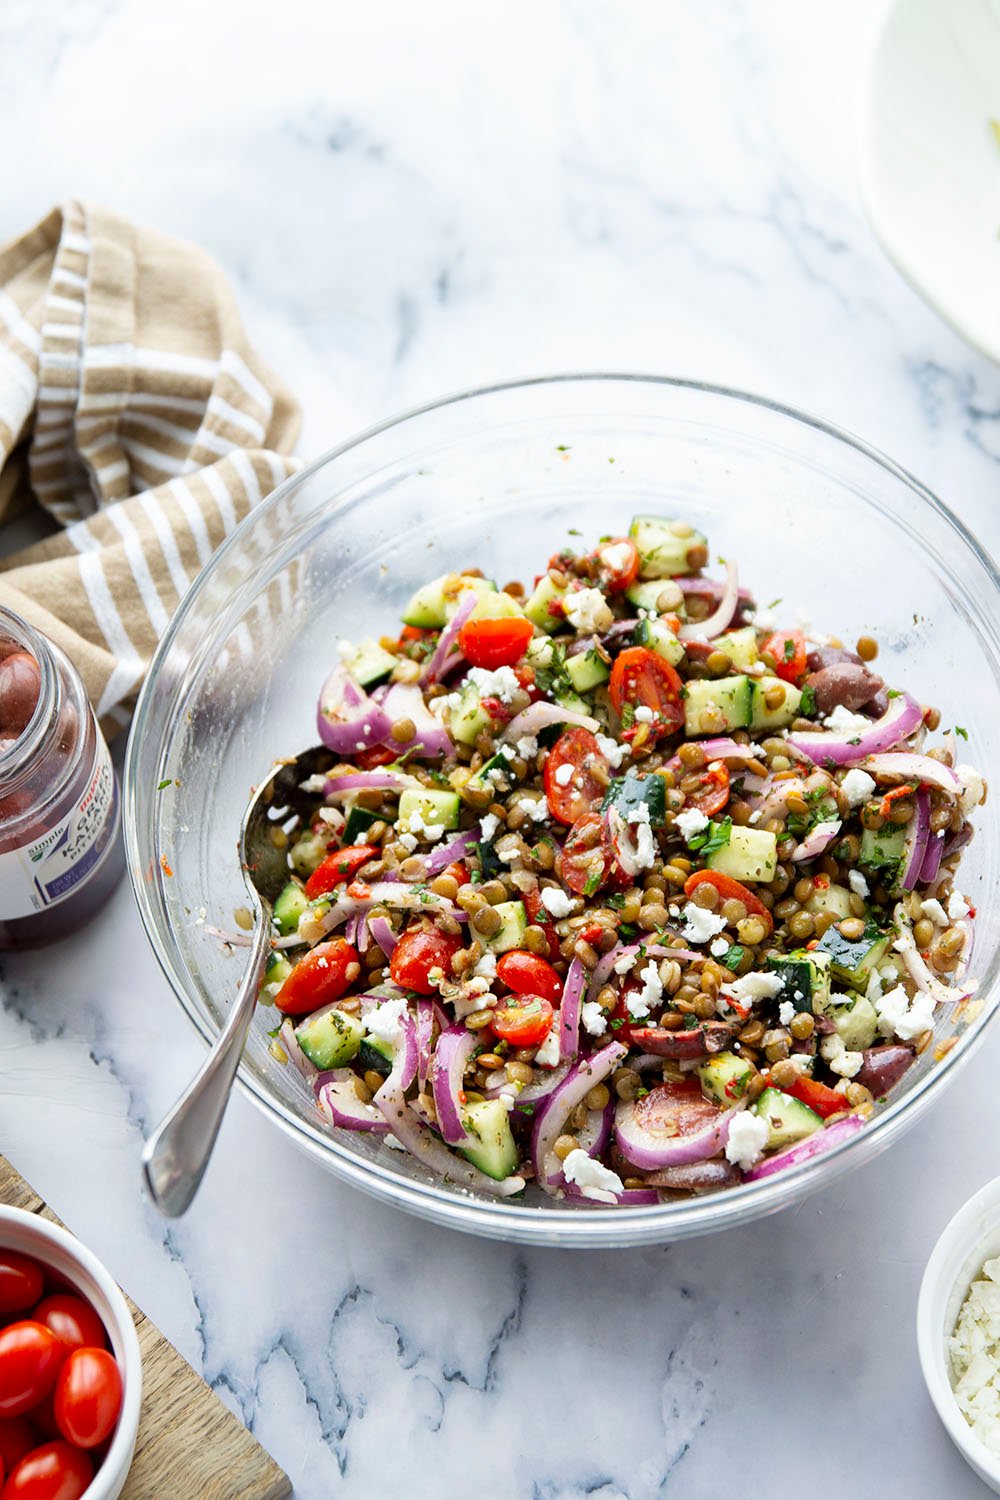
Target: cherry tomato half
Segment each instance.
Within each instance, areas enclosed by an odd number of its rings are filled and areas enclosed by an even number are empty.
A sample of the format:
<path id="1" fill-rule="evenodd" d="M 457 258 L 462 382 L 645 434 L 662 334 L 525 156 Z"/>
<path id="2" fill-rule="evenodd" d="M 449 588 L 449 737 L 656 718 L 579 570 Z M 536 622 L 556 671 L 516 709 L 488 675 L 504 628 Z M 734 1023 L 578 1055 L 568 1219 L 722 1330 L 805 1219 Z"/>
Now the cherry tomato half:
<path id="1" fill-rule="evenodd" d="M 103 1323 L 94 1308 L 82 1298 L 66 1293 L 57 1293 L 46 1298 L 38 1304 L 34 1311 L 34 1320 L 48 1327 L 68 1352 L 85 1346 L 99 1348 L 106 1347 L 106 1335 Z"/>
<path id="2" fill-rule="evenodd" d="M 452 956 L 463 947 L 462 938 L 443 933 L 435 927 L 410 926 L 406 929 L 398 941 L 390 960 L 390 972 L 393 981 L 402 988 L 409 989 L 423 995 L 431 995 L 436 989 L 429 976 L 432 969 L 440 968 L 447 977 L 451 972 L 450 965 Z"/>
<path id="3" fill-rule="evenodd" d="M 309 877 L 305 886 L 305 894 L 311 901 L 327 893 L 343 882 L 349 881 L 364 864 L 379 857 L 381 851 L 372 845 L 353 845 L 336 851 L 326 857 Z"/>
<path id="4" fill-rule="evenodd" d="M 2 1250 L 0 1254 L 0 1315 L 25 1311 L 34 1306 L 42 1295 L 44 1288 L 44 1274 L 38 1263 L 30 1257 L 8 1250 Z"/>
<path id="5" fill-rule="evenodd" d="M 307 1014 L 340 998 L 361 971 L 359 956 L 354 947 L 340 937 L 318 945 L 298 961 L 278 992 L 275 1001 L 277 1008 L 285 1014 L 293 1015 Z M 349 974 L 352 964 L 355 972 Z"/>
<path id="6" fill-rule="evenodd" d="M 4 1473 L 8 1475 L 22 1457 L 37 1444 L 37 1439 L 27 1418 L 0 1419 L 0 1464 Z"/>
<path id="7" fill-rule="evenodd" d="M 462 652 L 473 666 L 491 669 L 514 665 L 522 657 L 533 634 L 534 627 L 529 620 L 517 617 L 469 620 L 459 631 L 459 644 Z"/>
<path id="8" fill-rule="evenodd" d="M 765 924 L 768 936 L 773 930 L 773 917 L 768 909 L 749 888 L 733 878 L 720 872 L 704 869 L 692 873 L 685 882 L 684 891 L 686 896 L 690 897 L 700 884 L 709 883 L 718 891 L 722 901 L 733 899 L 741 901 L 747 908 L 748 913 L 760 917 Z"/>
<path id="9" fill-rule="evenodd" d="M 399 749 L 381 746 L 376 746 L 371 748 L 353 752 L 352 761 L 360 770 L 371 770 L 389 764 L 398 759 Z"/>
<path id="10" fill-rule="evenodd" d="M 548 1034 L 553 1021 L 553 1007 L 547 999 L 539 995 L 521 994 L 510 998 L 506 1005 L 496 1010 L 491 1026 L 496 1035 L 516 1047 L 528 1047 L 540 1045 Z"/>
<path id="11" fill-rule="evenodd" d="M 510 989 L 517 994 L 542 996 L 554 1004 L 562 997 L 563 982 L 550 963 L 533 953 L 523 950 L 511 950 L 502 955 L 497 964 L 497 977 Z"/>
<path id="12" fill-rule="evenodd" d="M 807 672 L 807 648 L 804 634 L 800 631 L 775 632 L 765 641 L 761 649 L 774 657 L 776 664 L 775 671 L 777 676 L 793 684 L 800 682 Z"/>
<path id="13" fill-rule="evenodd" d="M 56 1421 L 62 1436 L 80 1448 L 87 1449 L 95 1448 L 111 1435 L 117 1422 L 122 1400 L 122 1382 L 119 1368 L 114 1356 L 104 1349 L 84 1347 L 73 1352 L 65 1361 L 56 1383 L 54 1409 Z"/>
<path id="14" fill-rule="evenodd" d="M 19 1461 L 8 1478 L 3 1490 L 3 1500 L 80 1500 L 93 1479 L 94 1466 L 87 1454 L 64 1441 L 53 1441 L 32 1450 Z"/>
<path id="15" fill-rule="evenodd" d="M 557 873 L 565 885 L 579 894 L 591 895 L 607 882 L 615 866 L 606 823 L 600 813 L 590 812 L 577 819 L 565 841 L 562 851 L 557 855 L 556 864 Z"/>
<path id="16" fill-rule="evenodd" d="M 671 734 L 684 723 L 684 710 L 681 696 L 683 685 L 679 675 L 666 660 L 647 647 L 629 647 L 619 654 L 613 665 L 609 686 L 612 704 L 629 729 L 634 721 L 636 707 L 643 706 L 652 710 L 651 730 Z"/>
<path id="17" fill-rule="evenodd" d="M 687 792 L 686 808 L 697 810 L 710 817 L 722 810 L 728 802 L 730 793 L 730 774 L 725 764 L 720 761 L 712 761 L 699 775 L 698 784 L 694 790 Z"/>
<path id="18" fill-rule="evenodd" d="M 592 555 L 597 565 L 598 581 L 602 589 L 607 592 L 622 592 L 634 581 L 638 574 L 640 561 L 638 550 L 632 541 L 626 538 L 613 538 L 601 543 Z"/>
<path id="19" fill-rule="evenodd" d="M 65 1349 L 50 1329 L 35 1321 L 25 1320 L 8 1325 L 0 1334 L 0 1417 L 15 1417 L 24 1415 L 47 1395 L 52 1388 L 65 1357 Z"/>
<path id="20" fill-rule="evenodd" d="M 553 747 L 545 763 L 544 782 L 546 796 L 551 812 L 561 822 L 570 825 L 600 804 L 607 786 L 607 780 L 600 781 L 592 774 L 595 767 L 610 773 L 609 763 L 600 750 L 596 737 L 589 730 L 574 726 L 563 733 Z"/>

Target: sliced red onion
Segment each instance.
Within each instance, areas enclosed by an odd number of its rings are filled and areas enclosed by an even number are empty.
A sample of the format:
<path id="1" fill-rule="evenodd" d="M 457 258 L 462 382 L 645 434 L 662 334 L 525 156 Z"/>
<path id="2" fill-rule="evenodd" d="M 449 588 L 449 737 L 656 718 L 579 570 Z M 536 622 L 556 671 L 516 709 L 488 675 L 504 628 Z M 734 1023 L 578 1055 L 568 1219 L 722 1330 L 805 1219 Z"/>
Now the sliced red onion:
<path id="1" fill-rule="evenodd" d="M 652 1205 L 660 1203 L 659 1193 L 653 1188 L 639 1188 L 625 1189 L 617 1193 L 609 1191 L 607 1199 L 598 1199 L 585 1194 L 573 1184 L 568 1184 L 565 1189 L 565 1196 L 569 1200 L 585 1203 L 591 1207 L 634 1207 Z"/>
<path id="2" fill-rule="evenodd" d="M 574 958 L 567 973 L 559 1009 L 560 1047 L 560 1057 L 564 1060 L 572 1060 L 579 1052 L 579 1036 L 582 1001 L 586 984 L 586 972 L 578 958 Z"/>
<path id="3" fill-rule="evenodd" d="M 531 1152 L 537 1180 L 546 1192 L 553 1193 L 564 1183 L 561 1162 L 552 1149 L 556 1140 L 564 1131 L 569 1115 L 595 1085 L 603 1081 L 625 1055 L 627 1049 L 619 1042 L 612 1042 L 591 1057 L 575 1064 L 536 1115 L 532 1135 Z"/>
<path id="4" fill-rule="evenodd" d="M 897 778 L 901 781 L 911 781 L 937 787 L 950 795 L 960 794 L 962 785 L 956 773 L 948 766 L 932 757 L 904 752 L 872 755 L 860 763 L 860 768 L 876 778 Z"/>
<path id="5" fill-rule="evenodd" d="M 382 905 L 402 910 L 418 910 L 430 913 L 443 912 L 460 920 L 465 914 L 451 903 L 425 889 L 418 891 L 402 883 L 396 883 L 385 880 L 368 887 L 368 895 L 361 897 L 345 897 L 333 904 L 320 921 L 318 941 L 354 914 L 369 912 L 374 905 Z M 272 947 L 276 949 L 300 945 L 304 941 L 297 933 L 273 940 Z"/>
<path id="6" fill-rule="evenodd" d="M 478 594 L 472 589 L 463 591 L 459 597 L 455 614 L 442 630 L 435 650 L 423 669 L 422 680 L 428 684 L 436 682 L 445 669 L 446 661 L 462 627 L 466 622 L 473 611 L 478 601 Z"/>
<path id="7" fill-rule="evenodd" d="M 419 1088 L 424 1089 L 430 1069 L 433 1044 L 433 1031 L 435 1020 L 439 1022 L 439 1028 L 442 1032 L 447 1028 L 448 1023 L 440 1006 L 431 998 L 418 998 L 416 1005 L 416 1014 L 415 1029 L 418 1059 L 417 1073 Z"/>
<path id="8" fill-rule="evenodd" d="M 355 943 L 358 953 L 362 954 L 366 953 L 370 944 L 370 940 L 371 936 L 369 924 L 362 915 L 356 919 L 357 921 Z"/>
<path id="9" fill-rule="evenodd" d="M 357 942 L 358 924 L 361 919 L 360 914 L 356 913 L 347 919 L 344 936 L 347 942 L 356 946 Z"/>
<path id="10" fill-rule="evenodd" d="M 454 861 L 462 859 L 471 845 L 479 841 L 480 835 L 477 828 L 463 832 L 445 844 L 435 847 L 426 858 L 425 863 L 427 875 L 438 874 Z"/>
<path id="11" fill-rule="evenodd" d="M 374 747 L 382 742 L 391 731 L 391 721 L 382 707 L 371 699 L 340 663 L 330 672 L 322 687 L 317 707 L 317 728 L 321 742 L 337 753 L 346 754 Z"/>
<path id="12" fill-rule="evenodd" d="M 734 563 L 728 561 L 725 565 L 726 571 L 726 579 L 721 591 L 717 607 L 706 619 L 696 622 L 687 622 L 681 625 L 678 633 L 681 640 L 710 640 L 723 632 L 732 622 L 739 598 L 739 587 L 737 569 Z"/>
<path id="13" fill-rule="evenodd" d="M 705 576 L 690 577 L 686 576 L 676 576 L 672 580 L 684 594 L 720 601 L 724 593 L 726 585 L 724 581 Z M 738 591 L 738 602 L 741 609 L 755 607 L 755 600 L 750 590 L 741 587 Z"/>
<path id="14" fill-rule="evenodd" d="M 708 760 L 731 760 L 743 762 L 757 759 L 760 753 L 759 747 L 752 744 L 741 744 L 728 737 L 715 737 L 698 740 L 698 747 L 704 754 Z M 680 765 L 680 757 L 675 757 L 669 764 L 673 767 L 675 759 Z"/>
<path id="15" fill-rule="evenodd" d="M 902 866 L 901 885 L 904 890 L 912 890 L 920 880 L 923 867 L 927 854 L 930 835 L 930 807 L 928 794 L 921 787 L 916 794 L 914 815 L 907 827 L 905 853 Z"/>
<path id="16" fill-rule="evenodd" d="M 439 1132 L 448 1145 L 464 1145 L 470 1136 L 462 1122 L 460 1097 L 466 1065 L 478 1042 L 478 1035 L 463 1026 L 449 1026 L 439 1037 L 432 1061 L 430 1076 Z"/>
<path id="17" fill-rule="evenodd" d="M 390 687 L 381 703 L 390 725 L 406 719 L 413 721 L 416 733 L 408 742 L 392 741 L 394 747 L 398 746 L 400 753 L 415 751 L 423 758 L 431 759 L 448 755 L 453 751 L 452 741 L 442 723 L 429 710 L 419 687 L 414 684 L 395 683 Z"/>
<path id="18" fill-rule="evenodd" d="M 294 1024 L 290 1017 L 285 1017 L 279 1029 L 279 1039 L 289 1059 L 303 1076 L 306 1080 L 311 1080 L 318 1074 L 319 1070 L 303 1052 L 296 1038 Z"/>
<path id="19" fill-rule="evenodd" d="M 856 766 L 872 756 L 880 755 L 915 733 L 923 723 L 923 709 L 909 694 L 902 693 L 891 701 L 887 712 L 871 724 L 871 729 L 860 732 L 813 731 L 789 733 L 786 742 L 816 764 L 827 766 Z"/>
<path id="20" fill-rule="evenodd" d="M 603 1109 L 590 1110 L 585 1125 L 574 1132 L 579 1146 L 592 1157 L 599 1157 L 606 1147 L 610 1138 L 614 1114 L 614 1104 L 611 1098 Z"/>
<path id="21" fill-rule="evenodd" d="M 360 790 L 381 789 L 401 791 L 407 788 L 419 788 L 423 785 L 414 777 L 403 772 L 386 769 L 374 769 L 374 770 L 349 773 L 327 779 L 323 793 L 328 797 L 338 796 Z"/>
<path id="22" fill-rule="evenodd" d="M 617 1106 L 615 1116 L 615 1138 L 621 1153 L 634 1165 L 644 1171 L 704 1160 L 719 1154 L 725 1146 L 733 1116 L 747 1103 L 742 1101 L 729 1110 L 721 1111 L 702 1128 L 687 1135 L 667 1136 L 644 1129 L 637 1117 L 634 1101 L 622 1100 Z"/>
<path id="23" fill-rule="evenodd" d="M 756 1181 L 797 1165 L 831 1148 L 855 1133 L 862 1128 L 864 1122 L 858 1115 L 849 1115 L 825 1128 L 818 1130 L 803 1140 L 765 1159 L 745 1173 L 745 1181 Z"/>
<path id="24" fill-rule="evenodd" d="M 601 727 L 598 721 L 591 717 L 546 701 L 541 700 L 531 704 L 507 723 L 503 731 L 503 739 L 513 742 L 524 736 L 534 736 L 549 725 L 563 723 L 580 726 L 596 733 Z"/>
<path id="25" fill-rule="evenodd" d="M 821 855 L 838 836 L 842 825 L 841 820 L 835 819 L 817 824 L 795 850 L 791 857 L 794 863 L 813 859 Z"/>
<path id="26" fill-rule="evenodd" d="M 201 925 L 203 932 L 230 947 L 250 947 L 255 940 L 251 933 L 243 931 L 228 931 L 212 924 L 205 923 Z"/>
<path id="27" fill-rule="evenodd" d="M 386 1134 L 389 1128 L 382 1114 L 371 1103 L 363 1103 L 358 1097 L 352 1081 L 327 1082 L 318 1090 L 318 1101 L 321 1111 L 333 1125 L 352 1130 Z"/>
<path id="28" fill-rule="evenodd" d="M 936 834 L 932 829 L 928 837 L 926 855 L 918 879 L 918 883 L 929 885 L 937 880 L 942 862 L 945 842 L 944 830 Z"/>
<path id="29" fill-rule="evenodd" d="M 514 1099 L 517 1108 L 532 1111 L 555 1092 L 570 1071 L 570 1064 L 561 1062 L 555 1068 L 536 1075 L 536 1079 L 518 1092 L 516 1086 L 508 1082 L 503 1071 L 495 1072 L 485 1090 L 486 1094 L 491 1097 L 506 1092 Z"/>
<path id="30" fill-rule="evenodd" d="M 384 916 L 375 916 L 369 918 L 366 925 L 379 947 L 387 958 L 391 958 L 399 939 L 394 932 L 388 919 Z"/>
<path id="31" fill-rule="evenodd" d="M 898 906 L 893 910 L 897 929 L 897 937 L 893 945 L 894 951 L 899 954 L 901 962 L 919 989 L 928 992 L 937 1003 L 959 1002 L 969 997 L 975 987 L 970 984 L 963 988 L 945 984 L 934 975 L 920 954 L 902 906 Z"/>

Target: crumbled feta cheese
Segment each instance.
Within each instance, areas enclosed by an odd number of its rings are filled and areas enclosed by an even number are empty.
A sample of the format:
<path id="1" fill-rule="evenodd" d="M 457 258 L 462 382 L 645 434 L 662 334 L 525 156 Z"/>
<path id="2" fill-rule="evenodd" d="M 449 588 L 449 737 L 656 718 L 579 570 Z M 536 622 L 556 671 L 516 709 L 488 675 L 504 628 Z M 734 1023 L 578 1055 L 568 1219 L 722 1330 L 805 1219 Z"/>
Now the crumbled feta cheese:
<path id="1" fill-rule="evenodd" d="M 871 730 L 873 721 L 865 716 L 853 712 L 838 704 L 826 717 L 824 722 L 826 729 L 839 733 L 854 735 L 860 735 Z"/>
<path id="2" fill-rule="evenodd" d="M 491 979 L 495 977 L 497 972 L 497 959 L 494 953 L 487 949 L 482 955 L 475 965 L 473 972 L 476 977 Z"/>
<path id="3" fill-rule="evenodd" d="M 778 1011 L 778 1016 L 780 1024 L 786 1028 L 790 1025 L 796 1014 L 796 1010 L 793 1002 L 789 1000 L 785 1000 L 780 1003 Z"/>
<path id="4" fill-rule="evenodd" d="M 657 964 L 652 958 L 640 971 L 639 976 L 643 983 L 642 991 L 628 993 L 626 997 L 626 1006 L 633 1019 L 642 1019 L 648 1016 L 653 1006 L 657 1005 L 662 1000 L 663 988 Z"/>
<path id="5" fill-rule="evenodd" d="M 638 956 L 635 949 L 630 949 L 618 957 L 615 961 L 613 966 L 615 974 L 622 975 L 631 970 L 634 965 L 638 960 Z"/>
<path id="6" fill-rule="evenodd" d="M 753 623 L 755 628 L 759 631 L 773 631 L 776 624 L 776 616 L 773 610 L 765 608 L 760 608 L 755 611 L 753 615 Z"/>
<path id="7" fill-rule="evenodd" d="M 851 891 L 860 897 L 864 898 L 868 896 L 870 890 L 868 882 L 861 871 L 852 869 L 848 873 L 848 881 Z"/>
<path id="8" fill-rule="evenodd" d="M 889 1036 L 894 1033 L 903 1041 L 912 1040 L 933 1027 L 933 1002 L 931 996 L 920 990 L 911 1002 L 904 988 L 899 986 L 880 996 L 872 997 L 883 1035 Z"/>
<path id="9" fill-rule="evenodd" d="M 499 827 L 499 819 L 496 814 L 488 813 L 481 818 L 480 823 L 480 828 L 481 840 L 484 842 L 491 842 L 495 835 Z"/>
<path id="10" fill-rule="evenodd" d="M 505 768 L 501 767 L 496 767 L 486 772 L 484 779 L 497 789 L 502 790 L 506 788 L 508 784 L 508 776 Z"/>
<path id="11" fill-rule="evenodd" d="M 529 761 L 533 759 L 538 753 L 538 741 L 536 736 L 530 735 L 520 736 L 516 743 L 517 754 L 523 759 Z"/>
<path id="12" fill-rule="evenodd" d="M 840 784 L 841 789 L 852 808 L 860 805 L 871 797 L 876 787 L 876 781 L 867 773 L 855 767 L 847 771 Z"/>
<path id="13" fill-rule="evenodd" d="M 526 815 L 531 820 L 538 822 L 547 820 L 550 816 L 550 811 L 547 799 L 543 796 L 539 798 L 521 798 L 516 804 Z"/>
<path id="14" fill-rule="evenodd" d="M 402 1032 L 402 1018 L 407 1012 L 407 1002 L 405 998 L 386 1000 L 377 1006 L 365 1017 L 365 1027 L 368 1034 L 381 1041 L 395 1045 Z"/>
<path id="15" fill-rule="evenodd" d="M 598 733 L 596 737 L 600 751 L 613 769 L 620 767 L 622 761 L 628 753 L 628 747 L 620 744 L 609 736 Z"/>
<path id="16" fill-rule="evenodd" d="M 705 943 L 722 931 L 726 924 L 725 918 L 692 902 L 688 902 L 683 909 L 685 924 L 681 934 L 687 942 L 702 944 Z"/>
<path id="17" fill-rule="evenodd" d="M 731 1119 L 725 1150 L 726 1160 L 744 1170 L 749 1170 L 762 1158 L 769 1135 L 770 1126 L 766 1120 L 744 1109 Z"/>
<path id="18" fill-rule="evenodd" d="M 921 914 L 937 926 L 947 926 L 949 919 L 945 909 L 937 899 L 932 898 L 921 901 Z"/>
<path id="19" fill-rule="evenodd" d="M 308 793 L 318 793 L 323 792 L 328 778 L 326 774 L 316 773 L 299 783 L 300 789 Z"/>
<path id="20" fill-rule="evenodd" d="M 597 632 L 609 629 L 613 621 L 613 614 L 600 590 L 593 588 L 585 588 L 568 592 L 563 596 L 563 607 L 565 616 L 578 632 Z"/>
<path id="21" fill-rule="evenodd" d="M 629 567 L 634 555 L 631 543 L 623 539 L 622 541 L 603 546 L 599 551 L 604 564 L 613 572 L 622 573 Z"/>
<path id="22" fill-rule="evenodd" d="M 550 914 L 557 919 L 564 918 L 570 914 L 573 905 L 572 900 L 565 891 L 557 887 L 550 886 L 542 889 L 540 895 L 542 903 Z"/>
<path id="23" fill-rule="evenodd" d="M 953 891 L 948 899 L 947 914 L 951 921 L 960 921 L 969 915 L 971 908 L 963 896 L 958 891 Z"/>
<path id="24" fill-rule="evenodd" d="M 637 723 L 651 723 L 654 717 L 654 712 L 652 708 L 644 704 L 638 704 L 634 710 L 634 718 Z"/>
<path id="25" fill-rule="evenodd" d="M 720 958 L 728 953 L 730 945 L 729 940 L 723 937 L 718 937 L 711 943 L 709 951 L 713 957 Z"/>
<path id="26" fill-rule="evenodd" d="M 618 1175 L 590 1156 L 581 1147 L 570 1151 L 562 1163 L 562 1169 L 566 1180 L 580 1188 L 583 1195 L 599 1201 L 615 1202 L 615 1196 L 623 1191 L 623 1183 Z"/>
<path id="27" fill-rule="evenodd" d="M 554 773 L 554 779 L 557 785 L 564 787 L 568 785 L 574 775 L 575 767 L 571 762 L 567 761 L 557 767 Z"/>
<path id="28" fill-rule="evenodd" d="M 421 812 L 418 807 L 410 813 L 405 824 L 397 824 L 404 840 L 407 834 L 420 836 L 432 843 L 440 840 L 445 832 L 444 823 L 426 823 Z"/>
<path id="29" fill-rule="evenodd" d="M 520 690 L 520 684 L 512 668 L 507 665 L 492 670 L 476 667 L 469 668 L 468 678 L 476 687 L 480 697 L 494 697 L 505 703 L 510 703 L 514 694 Z"/>
<path id="30" fill-rule="evenodd" d="M 536 638 L 530 643 L 529 650 L 530 659 L 535 666 L 547 667 L 552 665 L 554 643 L 547 637 Z"/>
<path id="31" fill-rule="evenodd" d="M 966 764 L 961 764 L 956 767 L 956 773 L 963 788 L 960 798 L 960 806 L 963 813 L 968 813 L 984 801 L 987 790 L 987 784 L 981 773 L 971 766 Z"/>
<path id="32" fill-rule="evenodd" d="M 678 813 L 675 818 L 675 825 L 687 843 L 707 827 L 710 821 L 706 815 L 697 809 L 692 808 Z"/>
<path id="33" fill-rule="evenodd" d="M 784 987 L 784 979 L 779 975 L 756 971 L 745 974 L 724 986 L 723 992 L 733 997 L 743 1006 L 752 1005 L 762 1000 L 775 998 Z"/>
<path id="34" fill-rule="evenodd" d="M 864 1062 L 863 1054 L 859 1051 L 849 1051 L 839 1034 L 835 1033 L 823 1038 L 820 1044 L 820 1052 L 831 1070 L 845 1080 L 852 1078 L 859 1072 Z"/>
<path id="35" fill-rule="evenodd" d="M 556 1067 L 560 1060 L 560 1034 L 558 1013 L 556 1011 L 549 1031 L 540 1047 L 537 1049 L 534 1060 L 536 1065 L 552 1068 Z"/>
<path id="36" fill-rule="evenodd" d="M 590 1036 L 601 1036 L 606 1032 L 608 1023 L 606 1016 L 600 1005 L 595 1001 L 585 1001 L 581 1008 L 581 1021 L 584 1029 Z"/>
<path id="37" fill-rule="evenodd" d="M 410 854 L 416 849 L 418 842 L 417 837 L 413 834 L 407 831 L 399 834 L 397 842 Z"/>
<path id="38" fill-rule="evenodd" d="M 755 825 L 760 822 L 762 815 L 762 809 L 757 809 L 750 814 L 748 818 L 748 824 Z"/>

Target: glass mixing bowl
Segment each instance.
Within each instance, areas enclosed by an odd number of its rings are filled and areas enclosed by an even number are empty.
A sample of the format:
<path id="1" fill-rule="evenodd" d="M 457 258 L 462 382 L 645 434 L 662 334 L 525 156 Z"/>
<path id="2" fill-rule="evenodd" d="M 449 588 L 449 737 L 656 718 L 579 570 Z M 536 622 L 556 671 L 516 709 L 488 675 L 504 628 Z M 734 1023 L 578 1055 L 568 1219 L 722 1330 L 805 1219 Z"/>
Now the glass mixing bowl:
<path id="1" fill-rule="evenodd" d="M 588 537 L 624 531 L 633 511 L 664 512 L 686 518 L 707 534 L 713 551 L 735 559 L 762 605 L 781 595 L 785 620 L 801 608 L 819 628 L 848 640 L 867 632 L 880 640 L 879 670 L 969 730 L 968 759 L 980 762 L 1000 731 L 998 573 L 971 535 L 937 498 L 884 457 L 822 422 L 741 393 L 669 379 L 581 375 L 495 387 L 446 400 L 369 431 L 296 475 L 253 511 L 197 578 L 161 642 L 139 702 L 127 754 L 125 794 L 127 850 L 137 902 L 156 955 L 178 1000 L 207 1044 L 214 1040 L 237 985 L 242 960 L 206 932 L 205 922 L 229 929 L 246 896 L 236 856 L 237 832 L 250 790 L 277 758 L 314 744 L 316 694 L 336 653 L 336 637 L 393 631 L 402 604 L 417 585 L 447 570 L 477 564 L 499 580 L 531 577 L 574 527 Z M 978 834 L 963 860 L 962 889 L 979 905 L 974 962 L 982 999 L 957 1024 L 948 1007 L 939 1011 L 938 1040 L 961 1033 L 940 1062 L 929 1047 L 869 1125 L 848 1142 L 786 1173 L 715 1195 L 623 1210 L 558 1202 L 531 1188 L 525 1202 L 496 1202 L 431 1178 L 412 1159 L 365 1136 L 326 1128 L 297 1072 L 276 1062 L 267 1049 L 275 1012 L 259 1009 L 240 1074 L 240 1084 L 267 1116 L 326 1169 L 379 1198 L 454 1228 L 516 1241 L 587 1247 L 664 1241 L 719 1229 L 787 1205 L 885 1148 L 918 1117 L 973 1051 L 995 1009 L 1000 907 L 984 898 L 1000 881 L 1000 800 L 993 798 L 977 815 Z"/>

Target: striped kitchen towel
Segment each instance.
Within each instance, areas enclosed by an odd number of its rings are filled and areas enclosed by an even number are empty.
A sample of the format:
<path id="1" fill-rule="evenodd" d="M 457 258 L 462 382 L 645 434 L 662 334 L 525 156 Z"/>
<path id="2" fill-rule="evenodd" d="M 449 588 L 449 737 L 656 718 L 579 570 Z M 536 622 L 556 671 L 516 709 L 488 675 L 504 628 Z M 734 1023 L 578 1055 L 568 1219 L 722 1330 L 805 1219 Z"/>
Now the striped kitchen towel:
<path id="1" fill-rule="evenodd" d="M 41 507 L 60 530 L 0 562 L 0 603 L 19 613 L 63 647 L 78 666 L 107 733 L 125 725 L 155 645 L 193 577 L 252 506 L 299 466 L 289 454 L 299 431 L 299 410 L 293 397 L 250 348 L 224 274 L 204 252 L 88 203 L 72 201 L 0 251 L 0 525 L 29 506 Z"/>

